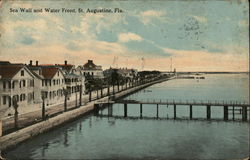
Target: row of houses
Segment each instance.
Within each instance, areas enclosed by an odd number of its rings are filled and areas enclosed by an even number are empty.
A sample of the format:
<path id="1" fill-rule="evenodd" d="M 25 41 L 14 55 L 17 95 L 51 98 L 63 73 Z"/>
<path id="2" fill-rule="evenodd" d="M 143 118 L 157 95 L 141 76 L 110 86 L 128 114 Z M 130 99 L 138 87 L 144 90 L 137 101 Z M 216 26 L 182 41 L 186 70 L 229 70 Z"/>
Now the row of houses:
<path id="1" fill-rule="evenodd" d="M 46 106 L 50 106 L 59 104 L 63 103 L 65 90 L 68 94 L 68 100 L 73 100 L 77 97 L 73 94 L 80 94 L 80 89 L 83 96 L 85 93 L 85 75 L 91 75 L 97 78 L 102 78 L 103 74 L 101 66 L 95 65 L 91 59 L 87 63 L 82 66 L 78 66 L 77 69 L 74 65 L 68 64 L 66 60 L 63 64 L 39 64 L 38 60 L 34 65 L 32 61 L 26 64 L 11 63 L 7 61 L 0 61 L 0 115 L 4 116 L 8 115 L 13 114 L 13 102 L 14 98 L 16 99 L 20 108 L 19 112 L 23 113 L 35 110 L 40 108 L 44 99 Z"/>
<path id="2" fill-rule="evenodd" d="M 67 90 L 67 96 L 69 101 L 72 101 L 76 99 L 80 93 L 83 95 L 85 94 L 85 77 L 90 76 L 101 79 L 105 76 L 110 76 L 110 73 L 116 71 L 123 76 L 128 78 L 132 78 L 137 74 L 137 70 L 124 68 L 117 69 L 113 68 L 110 68 L 104 71 L 103 71 L 101 66 L 94 64 L 93 60 L 88 60 L 84 65 L 80 65 L 76 67 L 66 61 L 62 64 L 41 64 L 37 61 L 33 64 L 33 60 L 30 60 L 29 64 L 25 64 L 11 63 L 7 61 L 0 61 L 0 115 L 4 116 L 14 114 L 13 106 L 13 102 L 14 98 L 16 99 L 20 108 L 19 112 L 24 113 L 40 109 L 44 100 L 46 106 L 51 106 L 60 104 L 64 103 L 65 93 Z"/>

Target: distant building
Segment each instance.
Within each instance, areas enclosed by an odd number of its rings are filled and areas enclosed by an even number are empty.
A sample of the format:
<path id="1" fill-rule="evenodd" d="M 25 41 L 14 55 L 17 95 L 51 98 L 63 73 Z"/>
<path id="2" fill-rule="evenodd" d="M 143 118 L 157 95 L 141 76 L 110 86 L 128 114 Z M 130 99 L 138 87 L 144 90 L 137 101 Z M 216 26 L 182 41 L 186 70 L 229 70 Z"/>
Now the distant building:
<path id="1" fill-rule="evenodd" d="M 137 76 L 138 75 L 138 71 L 136 69 L 120 68 L 111 68 L 111 66 L 108 70 L 107 68 L 104 72 L 104 74 L 107 78 L 107 76 L 111 76 L 111 74 L 115 71 L 117 71 L 117 73 L 126 78 L 132 79 L 133 78 Z"/>
<path id="2" fill-rule="evenodd" d="M 95 78 L 104 78 L 103 73 L 102 67 L 97 65 L 93 63 L 93 60 L 88 60 L 88 62 L 82 66 L 78 66 L 77 69 L 77 71 L 82 71 L 83 75 L 86 76 L 93 76 Z"/>

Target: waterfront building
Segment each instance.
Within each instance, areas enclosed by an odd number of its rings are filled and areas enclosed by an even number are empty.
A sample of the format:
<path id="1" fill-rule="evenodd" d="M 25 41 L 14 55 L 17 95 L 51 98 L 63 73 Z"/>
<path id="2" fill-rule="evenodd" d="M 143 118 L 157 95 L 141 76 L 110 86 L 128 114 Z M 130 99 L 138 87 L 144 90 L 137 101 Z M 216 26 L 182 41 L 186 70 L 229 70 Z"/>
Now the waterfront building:
<path id="1" fill-rule="evenodd" d="M 36 66 L 29 65 L 33 67 L 29 67 L 31 68 L 36 68 L 36 67 L 40 68 L 41 72 L 42 83 L 41 87 L 41 91 L 45 99 L 45 102 L 47 106 L 53 105 L 60 104 L 64 102 L 64 90 L 67 91 L 68 95 L 67 93 L 68 100 L 75 100 L 77 97 L 72 94 L 80 92 L 80 86 L 82 90 L 83 95 L 85 90 L 85 86 L 84 84 L 85 80 L 84 76 L 78 75 L 74 73 L 77 73 L 74 65 L 70 64 L 68 64 L 66 60 L 64 64 L 54 64 L 56 65 L 50 64 L 44 64 L 38 65 L 38 63 L 37 62 Z"/>
<path id="2" fill-rule="evenodd" d="M 35 108 L 39 108 L 39 103 L 34 102 L 35 96 L 35 82 L 36 78 L 28 68 L 23 64 L 12 64 L 8 62 L 3 62 L 3 60 L 0 64 L 0 114 L 3 116 L 9 115 L 13 115 L 14 112 L 13 103 L 14 96 L 16 99 L 19 107 L 20 113 L 23 111 Z"/>
<path id="3" fill-rule="evenodd" d="M 93 60 L 87 60 L 89 61 L 82 66 L 78 66 L 77 69 L 78 71 L 82 71 L 83 75 L 86 76 L 91 76 L 95 78 L 104 78 L 103 73 L 102 66 L 99 66 L 93 63 Z"/>
<path id="4" fill-rule="evenodd" d="M 105 70 L 104 73 L 105 77 L 111 76 L 112 73 L 115 72 L 115 71 L 123 77 L 128 79 L 132 79 L 136 77 L 138 74 L 138 70 L 134 69 L 122 68 L 113 68 L 109 67 L 111 68 Z"/>
<path id="5" fill-rule="evenodd" d="M 68 100 L 75 100 L 80 93 L 81 90 L 82 96 L 85 92 L 85 77 L 82 71 L 77 71 L 73 65 L 67 64 L 66 60 L 64 64 L 38 64 L 38 60 L 34 65 L 31 59 L 28 65 L 24 64 L 14 64 L 7 61 L 0 61 L 0 113 L 3 117 L 14 114 L 13 101 L 13 97 L 16 97 L 19 106 L 18 110 L 19 114 L 25 113 L 41 109 L 43 100 L 44 100 L 46 106 L 51 106 L 64 103 L 64 91 L 67 91 Z"/>

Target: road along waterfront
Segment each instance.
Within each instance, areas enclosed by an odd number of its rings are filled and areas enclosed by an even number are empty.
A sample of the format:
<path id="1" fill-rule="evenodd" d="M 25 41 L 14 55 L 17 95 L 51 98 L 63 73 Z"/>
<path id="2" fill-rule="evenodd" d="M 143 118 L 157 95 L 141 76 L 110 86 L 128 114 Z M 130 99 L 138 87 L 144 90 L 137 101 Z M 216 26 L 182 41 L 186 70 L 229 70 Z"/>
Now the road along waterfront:
<path id="1" fill-rule="evenodd" d="M 183 120 L 151 119 L 147 118 L 137 119 L 108 117 L 96 116 L 93 114 L 82 118 L 51 131 L 40 135 L 32 139 L 21 144 L 16 148 L 4 155 L 8 158 L 57 159 L 124 159 L 153 159 L 157 158 L 162 159 L 239 159 L 249 156 L 249 123 L 237 121 L 217 121 Z M 219 101 L 227 100 L 248 101 L 249 97 L 249 75 L 206 75 L 206 79 L 202 80 L 198 80 L 182 79 L 164 82 L 151 86 L 124 98 L 128 100 L 135 100 L 142 101 L 148 99 L 157 99 L 206 100 L 215 100 Z M 173 106 L 161 106 L 159 113 L 160 118 L 173 116 Z M 205 116 L 205 108 L 199 107 L 193 107 L 193 118 L 201 118 Z M 145 104 L 143 115 L 145 117 L 155 117 L 155 107 L 147 107 Z M 123 115 L 123 106 L 115 103 L 112 107 L 113 115 Z M 211 110 L 211 118 L 222 118 L 223 114 L 221 109 L 214 107 Z M 139 116 L 139 107 L 131 105 L 128 109 L 128 116 Z M 182 107 L 177 109 L 177 116 L 181 118 L 189 116 L 186 108 Z M 103 115 L 108 113 L 108 108 L 101 111 Z M 238 116 L 234 118 L 242 118 Z"/>
<path id="2" fill-rule="evenodd" d="M 0 137 L 0 150 L 5 150 L 14 146 L 21 142 L 26 140 L 46 131 L 64 123 L 68 121 L 74 120 L 76 118 L 94 109 L 94 105 L 97 101 L 90 101 L 92 102 L 85 104 L 87 105 L 77 107 L 70 111 L 60 114 L 57 116 L 48 119 L 48 120 L 40 122 L 22 129 L 18 130 L 15 132 L 8 134 L 4 136 Z M 150 82 L 144 84 L 136 85 L 135 86 L 122 91 L 116 90 L 118 91 L 114 92 L 112 96 L 115 96 L 115 98 L 118 98 L 146 87 L 156 83 L 159 83 L 163 81 L 170 80 L 167 78 L 162 78 L 157 80 L 157 79 Z M 101 101 L 107 101 L 111 98 L 108 96 L 106 96 L 97 100 Z"/>

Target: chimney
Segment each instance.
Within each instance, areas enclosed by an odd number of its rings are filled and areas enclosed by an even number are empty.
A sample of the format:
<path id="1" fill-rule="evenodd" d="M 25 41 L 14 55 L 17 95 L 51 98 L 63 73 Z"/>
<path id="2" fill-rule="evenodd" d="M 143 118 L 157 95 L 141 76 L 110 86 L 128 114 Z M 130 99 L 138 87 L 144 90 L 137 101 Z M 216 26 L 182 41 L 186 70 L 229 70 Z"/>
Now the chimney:
<path id="1" fill-rule="evenodd" d="M 32 61 L 31 59 L 29 65 L 32 66 Z"/>
<path id="2" fill-rule="evenodd" d="M 88 60 L 88 63 L 93 63 L 93 60 Z"/>
<path id="3" fill-rule="evenodd" d="M 65 59 L 64 63 L 65 62 L 64 64 L 67 65 L 67 61 Z"/>
<path id="4" fill-rule="evenodd" d="M 38 61 L 36 61 L 36 66 L 38 66 Z"/>

